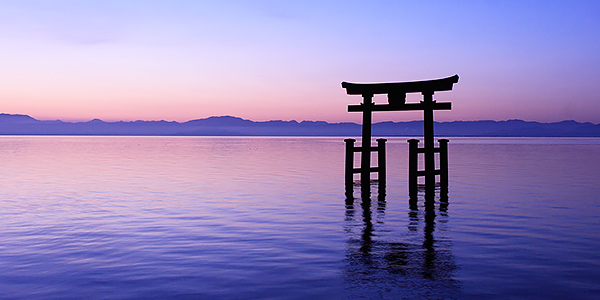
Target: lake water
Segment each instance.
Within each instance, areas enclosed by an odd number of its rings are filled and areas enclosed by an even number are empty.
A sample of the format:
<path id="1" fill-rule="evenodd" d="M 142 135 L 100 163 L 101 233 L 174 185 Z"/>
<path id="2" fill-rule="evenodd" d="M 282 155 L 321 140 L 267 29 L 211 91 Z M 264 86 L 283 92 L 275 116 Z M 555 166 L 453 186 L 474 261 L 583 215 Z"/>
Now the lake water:
<path id="1" fill-rule="evenodd" d="M 371 199 L 360 199 L 357 187 L 354 201 L 347 201 L 344 189 L 344 138 L 118 137 L 33 137 L 5 136 L 0 138 L 0 299 L 171 299 L 308 299 L 439 299 L 599 299 L 600 287 L 600 139 L 561 138 L 449 138 L 449 204 L 436 203 L 434 210 L 425 210 L 422 198 L 415 206 L 409 205 L 407 182 L 408 148 L 405 137 L 388 139 L 388 173 L 386 193 L 380 195 L 374 184 Z"/>

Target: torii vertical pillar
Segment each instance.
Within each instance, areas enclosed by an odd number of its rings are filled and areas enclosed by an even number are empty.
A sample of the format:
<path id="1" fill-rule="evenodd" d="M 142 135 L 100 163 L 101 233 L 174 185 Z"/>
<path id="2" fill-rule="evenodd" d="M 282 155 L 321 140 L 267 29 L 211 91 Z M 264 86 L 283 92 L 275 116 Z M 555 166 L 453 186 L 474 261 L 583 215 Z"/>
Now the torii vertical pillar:
<path id="1" fill-rule="evenodd" d="M 425 183 L 426 193 L 434 191 L 435 187 L 435 168 L 434 145 L 434 134 L 433 111 L 433 92 L 422 92 L 423 97 L 424 119 L 424 148 L 425 176 Z"/>
<path id="2" fill-rule="evenodd" d="M 362 135 L 361 168 L 361 190 L 363 194 L 369 190 L 370 192 L 370 178 L 371 168 L 370 164 L 371 156 L 371 137 L 372 115 L 372 108 L 373 104 L 372 99 L 372 95 L 367 94 L 362 96 L 364 100 L 363 107 L 364 105 L 362 128 Z"/>

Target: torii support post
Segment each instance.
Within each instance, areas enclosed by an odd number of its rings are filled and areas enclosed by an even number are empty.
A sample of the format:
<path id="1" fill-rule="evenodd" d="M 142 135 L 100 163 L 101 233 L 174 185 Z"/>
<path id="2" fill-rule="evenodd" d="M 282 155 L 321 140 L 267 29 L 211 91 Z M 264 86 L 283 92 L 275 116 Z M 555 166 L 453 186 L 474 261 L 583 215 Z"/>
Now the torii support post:
<path id="1" fill-rule="evenodd" d="M 448 145 L 449 139 L 438 139 L 439 144 L 440 158 L 440 193 L 442 200 L 445 196 L 447 199 L 448 189 L 448 177 L 449 179 L 448 172 Z"/>
<path id="2" fill-rule="evenodd" d="M 416 199 L 417 195 L 418 175 L 418 146 L 419 140 L 415 139 L 408 139 L 409 147 L 409 168 L 408 172 L 409 180 L 409 197 L 412 199 Z"/>
<path id="3" fill-rule="evenodd" d="M 378 145 L 377 147 L 378 157 L 378 177 L 379 187 L 383 187 L 385 185 L 386 179 L 386 157 L 385 142 L 388 140 L 386 139 L 381 138 L 376 140 Z"/>
<path id="4" fill-rule="evenodd" d="M 353 187 L 354 161 L 354 154 L 355 150 L 354 144 L 356 140 L 354 139 L 345 139 L 346 150 L 345 165 L 345 177 L 346 193 L 351 195 Z"/>

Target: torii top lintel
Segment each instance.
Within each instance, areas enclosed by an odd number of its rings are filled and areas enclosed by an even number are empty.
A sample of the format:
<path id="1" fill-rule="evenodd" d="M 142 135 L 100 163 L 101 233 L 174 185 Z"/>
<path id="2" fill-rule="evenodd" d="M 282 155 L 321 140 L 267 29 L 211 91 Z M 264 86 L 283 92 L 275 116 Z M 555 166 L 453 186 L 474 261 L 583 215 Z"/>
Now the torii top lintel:
<path id="1" fill-rule="evenodd" d="M 363 84 L 355 83 L 342 82 L 342 88 L 346 89 L 348 95 L 362 95 L 364 96 L 378 94 L 402 94 L 419 92 L 420 93 L 430 93 L 432 94 L 437 91 L 445 91 L 452 90 L 453 84 L 458 82 L 459 78 L 458 74 L 450 77 L 439 79 L 422 81 L 391 83 L 367 83 Z"/>

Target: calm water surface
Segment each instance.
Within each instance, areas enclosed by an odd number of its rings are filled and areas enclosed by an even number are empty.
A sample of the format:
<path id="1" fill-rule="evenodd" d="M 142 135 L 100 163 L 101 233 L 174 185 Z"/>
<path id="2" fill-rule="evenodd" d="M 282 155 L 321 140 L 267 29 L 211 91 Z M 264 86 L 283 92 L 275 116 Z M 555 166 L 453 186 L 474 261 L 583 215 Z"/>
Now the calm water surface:
<path id="1" fill-rule="evenodd" d="M 449 152 L 450 173 L 449 204 L 437 203 L 433 210 L 425 210 L 422 199 L 414 206 L 409 205 L 406 182 L 408 145 L 403 137 L 388 140 L 388 180 L 384 195 L 375 184 L 370 199 L 360 199 L 358 189 L 352 202 L 344 194 L 344 143 L 342 138 L 107 137 L 0 137 L 0 299 L 144 298 L 221 299 L 239 298 L 334 299 L 356 298 L 383 299 L 519 299 L 597 299 L 600 294 L 600 158 L 600 139 L 512 139 L 450 138 Z"/>

